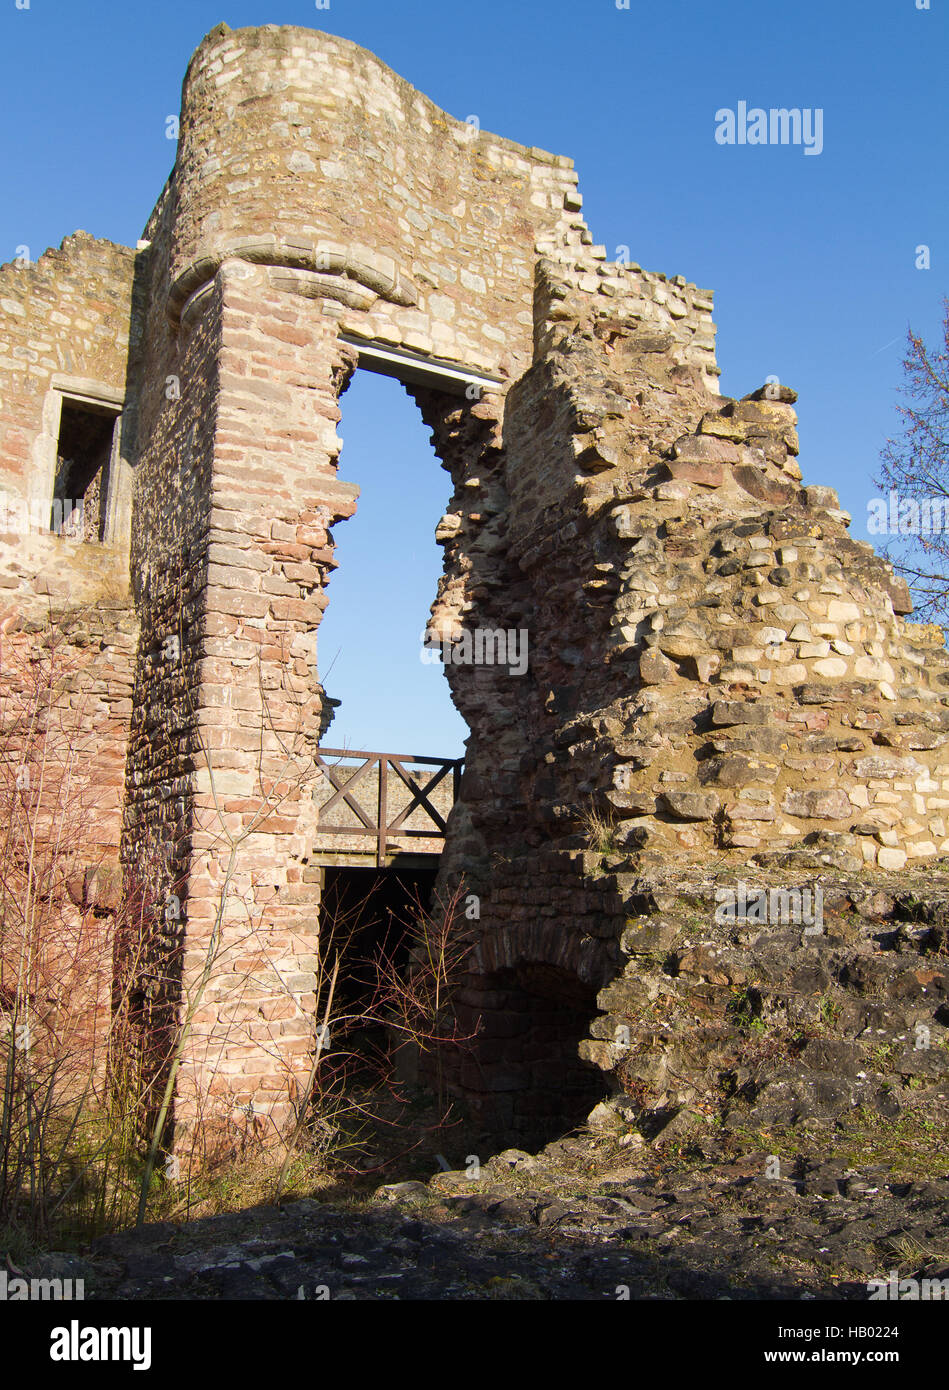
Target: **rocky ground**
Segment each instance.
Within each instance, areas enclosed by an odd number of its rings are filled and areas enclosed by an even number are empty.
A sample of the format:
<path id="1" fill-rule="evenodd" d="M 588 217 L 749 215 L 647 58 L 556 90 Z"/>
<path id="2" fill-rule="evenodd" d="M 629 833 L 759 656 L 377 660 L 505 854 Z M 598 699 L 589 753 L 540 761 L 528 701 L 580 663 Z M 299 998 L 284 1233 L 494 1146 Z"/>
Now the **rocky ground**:
<path id="1" fill-rule="evenodd" d="M 867 1301 L 869 1280 L 897 1270 L 901 1277 L 949 1278 L 949 1158 L 942 1173 L 899 1177 L 891 1161 L 849 1165 L 845 1157 L 786 1157 L 748 1149 L 737 1157 L 714 1139 L 672 1155 L 600 1135 L 559 1140 L 535 1156 L 509 1149 L 484 1165 L 478 1176 L 447 1170 L 426 1183 L 411 1180 L 357 1193 L 344 1185 L 283 1204 L 102 1237 L 83 1255 L 48 1255 L 31 1262 L 30 1274 L 84 1277 L 86 1300 L 284 1300 L 535 1300 L 818 1299 Z"/>

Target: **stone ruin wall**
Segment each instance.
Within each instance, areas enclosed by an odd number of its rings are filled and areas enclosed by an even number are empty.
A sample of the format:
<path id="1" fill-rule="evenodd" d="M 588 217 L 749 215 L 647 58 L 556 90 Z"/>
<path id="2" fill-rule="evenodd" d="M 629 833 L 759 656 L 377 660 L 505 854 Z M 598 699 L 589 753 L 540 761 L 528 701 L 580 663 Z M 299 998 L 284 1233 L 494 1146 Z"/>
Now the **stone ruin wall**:
<path id="1" fill-rule="evenodd" d="M 0 266 L 0 305 L 4 326 L 0 363 L 0 709 L 4 735 L 3 783 L 4 815 L 9 823 L 17 800 L 27 799 L 41 823 L 58 818 L 61 838 L 55 880 L 60 959 L 44 959 L 39 967 L 59 988 L 78 1024 L 97 1050 L 107 1034 L 112 982 L 107 939 L 119 900 L 118 885 L 126 747 L 138 626 L 129 596 L 127 542 L 129 501 L 118 458 L 109 543 L 94 546 L 23 526 L 31 508 L 44 510 L 48 524 L 62 393 L 102 391 L 116 402 L 124 398 L 130 346 L 134 252 L 79 232 L 34 262 Z M 37 1001 L 36 1016 L 44 1019 L 49 1000 Z"/>
<path id="2" fill-rule="evenodd" d="M 122 450 L 136 471 L 129 558 L 136 619 L 122 607 L 124 661 L 140 625 L 132 701 L 121 673 L 107 672 L 117 723 L 101 731 L 108 758 L 126 764 L 124 858 L 158 858 L 183 922 L 157 949 L 152 984 L 180 970 L 186 997 L 200 978 L 225 885 L 224 954 L 196 1015 L 179 1086 L 178 1123 L 186 1129 L 211 1112 L 262 1129 L 288 1119 L 313 1046 L 320 880 L 312 796 L 296 779 L 333 716 L 318 677 L 316 635 L 334 563 L 332 525 L 354 513 L 359 488 L 338 477 L 340 400 L 366 343 L 453 365 L 485 379 L 477 400 L 409 383 L 454 489 L 437 534 L 446 558 L 430 628 L 528 628 L 531 666 L 521 679 L 491 667 L 452 667 L 448 680 L 472 734 L 442 866 L 443 888 L 462 879 L 483 903 L 476 955 L 458 1004 L 464 1019 L 486 1025 L 475 1049 L 458 1060 L 454 1083 L 494 1132 L 522 1138 L 569 1119 L 608 1084 L 579 1059 L 613 1073 L 613 1089 L 632 1090 L 612 1030 L 628 1026 L 648 972 L 631 921 L 664 910 L 642 877 L 673 866 L 725 865 L 732 878 L 756 870 L 871 875 L 949 854 L 946 659 L 940 631 L 904 623 L 909 595 L 869 546 L 851 541 L 831 490 L 802 486 L 791 391 L 720 398 L 709 291 L 607 259 L 584 225 L 572 162 L 453 121 L 368 53 L 332 36 L 272 27 L 232 32 L 221 25 L 198 48 L 184 81 L 178 160 L 135 254 L 77 234 L 30 271 L 2 268 L 3 306 L 14 344 L 4 388 L 3 475 L 10 487 L 38 487 L 37 442 L 50 431 L 42 396 L 56 370 L 128 388 Z M 123 571 L 110 551 L 42 537 L 6 550 L 11 595 L 41 588 L 46 554 L 60 572 Z M 644 1109 L 675 1109 L 710 1090 L 700 1069 L 684 1089 L 663 1081 L 670 1040 L 650 1032 L 636 1082 Z M 688 951 L 702 990 L 723 941 Z M 174 994 L 154 998 L 154 1026 L 171 1027 L 179 1008 Z M 681 1034 L 696 1009 L 679 960 Z M 591 813 L 607 823 L 609 854 L 591 850 Z M 715 989 L 766 967 L 744 959 Z M 280 808 L 262 819 L 266 795 L 276 787 Z M 241 846 L 230 871 L 228 835 Z"/>
<path id="3" fill-rule="evenodd" d="M 668 918 L 638 931 L 638 917 L 658 911 L 641 877 L 665 867 L 716 866 L 723 882 L 807 883 L 829 869 L 853 877 L 852 898 L 864 909 L 867 870 L 894 871 L 945 856 L 947 665 L 941 630 L 904 622 L 909 593 L 869 545 L 851 541 L 832 489 L 801 486 L 792 392 L 759 390 L 743 401 L 726 401 L 707 389 L 715 375 L 669 332 L 644 321 L 639 301 L 576 294 L 562 284 L 559 324 L 547 337 L 547 351 L 508 393 L 503 447 L 492 456 L 505 506 L 502 583 L 483 584 L 471 625 L 529 628 L 532 663 L 524 681 L 496 671 L 450 673 L 457 699 L 473 728 L 463 787 L 465 842 L 447 845 L 445 873 L 464 872 L 484 895 L 476 965 L 460 998 L 466 1026 L 484 1020 L 478 1053 L 460 1062 L 458 1086 L 509 1140 L 529 1141 L 558 1120 L 578 1122 L 569 1087 L 581 1103 L 596 1091 L 590 1074 L 551 1056 L 561 1040 L 535 1034 L 546 998 L 560 998 L 564 1048 L 576 1053 L 576 1015 L 604 1008 L 580 1052 L 639 1095 L 641 1112 L 667 1112 L 715 1093 L 714 1046 L 704 1038 L 671 1086 L 656 1057 L 670 1061 L 697 1014 L 682 960 L 713 988 L 722 1033 L 734 986 L 795 978 L 794 956 L 821 955 L 820 947 L 766 927 L 759 932 L 763 957 L 743 957 L 728 973 L 716 959 L 736 944 L 714 921 L 715 899 L 710 885 L 684 884 L 683 901 L 700 902 L 705 925 L 671 967 L 684 986 L 672 1002 L 676 1045 L 654 1027 L 642 1044 L 649 1061 L 630 1076 L 631 1043 L 616 1047 L 613 1034 L 642 1031 L 646 953 L 683 940 Z M 831 986 L 865 977 L 872 942 L 829 933 L 824 942 L 835 961 L 803 961 L 796 975 Z M 916 1013 L 893 1010 L 886 1036 L 910 1036 L 917 1020 L 943 1035 L 944 975 L 922 988 L 906 961 Z M 591 852 L 590 812 L 607 825 L 610 874 Z M 821 1078 L 838 1107 L 870 1084 Z M 800 1025 L 801 1001 L 784 998 L 776 1006 L 788 1027 Z M 869 1014 L 848 1000 L 853 1035 L 870 1027 Z M 665 972 L 657 972 L 649 1004 L 671 987 Z M 583 1004 L 569 1004 L 578 980 L 587 986 Z M 529 978 L 539 962 L 549 969 L 547 982 Z"/>
<path id="4" fill-rule="evenodd" d="M 126 514 L 124 536 L 121 506 L 111 542 L 91 547 L 79 541 L 40 532 L 24 534 L 20 526 L 24 509 L 50 498 L 61 392 L 101 386 L 123 399 L 128 368 L 135 254 L 125 248 L 78 233 L 31 265 L 8 264 L 0 268 L 0 304 L 5 322 L 0 361 L 0 486 L 3 495 L 2 524 L 16 523 L 17 529 L 0 533 L 0 581 L 7 646 L 27 650 L 49 618 L 71 610 L 76 621 L 63 653 L 64 660 L 88 673 L 87 698 L 77 690 L 67 704 L 98 747 L 90 777 L 104 806 L 93 847 L 118 856 L 125 766 L 124 751 L 137 627 L 129 598 Z"/>
<path id="5" fill-rule="evenodd" d="M 145 233 L 140 272 L 149 306 L 137 393 L 140 413 L 132 568 L 143 628 L 130 756 L 128 845 L 175 844 L 167 883 L 186 905 L 185 986 L 199 979 L 227 867 L 220 831 L 245 834 L 224 932 L 234 965 L 206 991 L 185 1072 L 185 1093 L 206 1094 L 200 1073 L 271 1118 L 286 1117 L 295 1085 L 305 1073 L 314 1020 L 320 870 L 310 859 L 316 825 L 311 798 L 295 789 L 258 829 L 261 787 L 256 763 L 264 723 L 264 783 L 279 785 L 290 746 L 296 768 L 330 721 L 316 672 L 315 637 L 334 560 L 330 525 L 354 512 L 358 489 L 337 477 L 339 399 L 357 362 L 351 338 L 452 360 L 499 377 L 521 371 L 530 359 L 533 328 L 532 265 L 539 232 L 578 242 L 584 228 L 569 208 L 576 180 L 567 162 L 487 136 L 477 141 L 370 56 L 348 44 L 296 30 L 267 30 L 213 33 L 195 56 L 184 84 L 178 164 Z M 162 656 L 172 631 L 178 630 L 181 659 Z M 247 969 L 255 975 L 235 1004 L 235 981 Z M 263 914 L 267 933 L 258 938 L 251 924 Z"/>

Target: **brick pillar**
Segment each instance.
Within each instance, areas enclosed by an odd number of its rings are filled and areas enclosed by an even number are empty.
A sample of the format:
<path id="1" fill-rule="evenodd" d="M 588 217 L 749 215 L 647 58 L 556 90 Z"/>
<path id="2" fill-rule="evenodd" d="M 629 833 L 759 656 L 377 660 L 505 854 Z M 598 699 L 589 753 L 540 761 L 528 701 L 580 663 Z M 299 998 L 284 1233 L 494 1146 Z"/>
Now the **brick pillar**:
<path id="1" fill-rule="evenodd" d="M 309 1068 L 316 1017 L 319 885 L 304 869 L 314 827 L 312 753 L 329 718 L 317 675 L 315 633 L 325 605 L 324 579 L 333 562 L 329 525 L 353 513 L 358 490 L 336 477 L 338 390 L 355 365 L 355 353 L 337 340 L 336 323 L 315 301 L 273 289 L 266 269 L 228 260 L 219 271 L 220 341 L 217 356 L 217 403 L 210 476 L 204 613 L 197 666 L 192 840 L 185 896 L 184 1001 L 200 999 L 187 1037 L 178 1088 L 176 1117 L 179 1148 L 193 1128 L 270 1134 L 286 1128 Z"/>

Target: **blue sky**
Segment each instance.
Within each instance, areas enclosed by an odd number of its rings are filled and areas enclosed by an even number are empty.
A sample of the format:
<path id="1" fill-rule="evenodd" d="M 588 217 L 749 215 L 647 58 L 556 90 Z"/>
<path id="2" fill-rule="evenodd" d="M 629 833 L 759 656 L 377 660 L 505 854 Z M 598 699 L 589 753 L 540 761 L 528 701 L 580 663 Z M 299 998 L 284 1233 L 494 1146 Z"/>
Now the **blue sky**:
<path id="1" fill-rule="evenodd" d="M 28 244 L 34 256 L 78 228 L 133 246 L 174 159 L 165 119 L 177 111 L 184 68 L 194 47 L 214 24 L 290 23 L 329 30 L 363 44 L 454 116 L 477 115 L 482 128 L 575 158 L 588 225 L 611 256 L 621 244 L 643 265 L 714 289 L 723 393 L 741 396 L 774 374 L 798 390 L 804 480 L 836 485 L 863 538 L 880 447 L 898 425 L 894 410 L 907 325 L 936 341 L 946 292 L 948 0 L 919 9 L 916 0 L 726 0 L 632 0 L 624 11 L 612 0 L 463 0 L 331 0 L 328 10 L 302 0 L 160 0 L 34 0 L 0 1 L 0 188 L 0 261 Z M 413 406 L 393 383 L 360 374 L 344 401 L 342 474 L 365 490 L 360 514 L 337 531 L 340 564 L 320 638 L 320 662 L 332 694 L 345 699 L 331 737 L 359 747 L 454 755 L 465 735 L 439 670 L 418 660 L 418 643 L 441 563 L 432 533 L 450 493 Z M 823 109 L 824 149 L 814 158 L 798 147 L 724 146 L 715 143 L 715 112 L 739 104 Z M 930 270 L 915 269 L 916 246 L 930 247 Z"/>

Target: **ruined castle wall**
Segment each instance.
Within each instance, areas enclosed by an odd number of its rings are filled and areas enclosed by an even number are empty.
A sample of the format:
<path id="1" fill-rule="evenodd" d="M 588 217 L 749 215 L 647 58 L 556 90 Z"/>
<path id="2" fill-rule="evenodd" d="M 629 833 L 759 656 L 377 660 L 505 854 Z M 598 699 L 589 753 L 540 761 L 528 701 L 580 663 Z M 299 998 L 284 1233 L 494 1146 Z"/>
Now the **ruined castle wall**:
<path id="1" fill-rule="evenodd" d="M 338 397 L 357 361 L 344 337 L 375 341 L 503 376 L 521 371 L 532 354 L 535 245 L 539 234 L 579 249 L 585 236 L 570 162 L 484 135 L 446 117 L 362 50 L 328 36 L 269 29 L 214 32 L 196 54 L 184 86 L 179 160 L 146 231 L 149 316 L 139 389 L 140 446 L 132 563 L 144 631 L 129 774 L 129 853 L 148 836 L 180 845 L 168 883 L 180 880 L 184 931 L 180 949 L 185 997 L 200 974 L 228 878 L 227 949 L 254 920 L 262 930 L 204 992 L 189 1048 L 190 1075 L 214 1064 L 222 1093 L 273 1115 L 292 1098 L 313 1030 L 319 873 L 308 864 L 317 823 L 312 798 L 295 785 L 299 752 L 317 739 L 331 718 L 316 671 L 316 633 L 334 560 L 331 524 L 353 512 L 357 490 L 336 477 Z M 177 604 L 185 619 L 177 670 L 163 657 Z M 221 830 L 241 841 L 236 868 L 229 874 Z M 279 811 L 260 820 L 271 790 L 280 786 Z M 239 987 L 245 1003 L 233 1004 L 240 971 L 253 975 Z"/>
<path id="2" fill-rule="evenodd" d="M 90 860 L 117 851 L 135 628 L 127 597 L 127 565 L 120 507 L 109 543 L 90 543 L 51 534 L 49 527 L 62 391 L 103 388 L 119 403 L 124 397 L 132 318 L 134 252 L 78 232 L 33 263 L 12 262 L 0 268 L 0 300 L 4 339 L 0 357 L 0 487 L 3 503 L 0 530 L 0 597 L 6 617 L 9 686 L 17 685 L 9 663 L 23 665 L 33 644 L 41 666 L 56 643 L 59 666 L 72 672 L 73 689 L 55 693 L 56 714 L 88 751 L 80 777 L 100 809 L 88 830 Z M 128 484 L 119 458 L 116 491 Z M 61 621 L 68 612 L 72 615 L 64 630 Z"/>
<path id="3" fill-rule="evenodd" d="M 570 160 L 520 146 L 448 116 L 372 55 L 343 39 L 299 29 L 269 27 L 211 33 L 192 59 L 184 85 L 179 160 L 173 188 L 177 211 L 173 228 L 171 313 L 175 314 L 227 253 L 297 268 L 307 273 L 307 294 L 343 300 L 342 331 L 513 378 L 529 363 L 532 347 L 535 244 L 540 237 L 577 253 L 588 238 Z"/>
<path id="4" fill-rule="evenodd" d="M 201 761 L 196 732 L 198 674 L 203 616 L 201 603 L 209 503 L 209 465 L 216 409 L 216 306 L 209 305 L 205 323 L 179 346 L 172 338 L 153 294 L 161 262 L 152 250 L 144 267 L 148 278 L 148 313 L 143 360 L 134 382 L 140 412 L 131 552 L 134 596 L 141 629 L 130 732 L 124 810 L 123 859 L 147 872 L 154 923 L 144 959 L 124 963 L 135 977 L 137 1035 L 128 1041 L 149 1081 L 161 1074 L 177 1025 L 183 1021 L 189 1004 L 181 927 L 187 908 L 195 772 Z M 190 1097 L 193 1093 L 193 1071 L 185 1064 L 181 1090 Z"/>
<path id="5" fill-rule="evenodd" d="M 97 743 L 92 775 L 115 799 L 96 849 L 114 851 L 125 761 L 125 861 L 155 867 L 164 915 L 143 980 L 145 1030 L 186 1031 L 176 1119 L 187 1130 L 214 1111 L 230 1126 L 269 1133 L 289 1120 L 308 1069 L 320 998 L 319 823 L 311 757 L 333 714 L 318 675 L 317 633 L 335 563 L 332 525 L 353 514 L 359 489 L 338 477 L 340 399 L 366 343 L 411 356 L 400 365 L 455 489 L 437 532 L 446 560 L 429 627 L 442 638 L 479 628 L 528 634 L 529 667 L 452 666 L 451 694 L 471 729 L 461 793 L 451 812 L 441 886 L 464 882 L 481 904 L 477 938 L 458 1009 L 481 1037 L 449 1079 L 493 1125 L 517 1139 L 574 1122 L 618 1057 L 609 1030 L 667 988 L 658 977 L 640 985 L 632 874 L 677 862 L 876 874 L 949 856 L 949 671 L 941 632 L 905 623 L 909 593 L 869 548 L 852 541 L 831 490 L 802 486 L 792 391 L 757 391 L 737 402 L 719 397 L 710 291 L 606 256 L 585 227 L 571 161 L 507 141 L 447 116 L 372 56 L 342 39 L 297 28 L 217 28 L 195 52 L 184 83 L 178 159 L 136 253 L 77 234 L 34 266 L 0 268 L 0 303 L 10 330 L 0 365 L 0 486 L 25 503 L 50 501 L 62 393 L 91 387 L 128 406 L 107 544 L 11 532 L 0 538 L 14 639 L 28 662 L 45 600 L 96 603 L 96 621 L 69 629 L 79 673 L 58 708 Z M 692 942 L 678 965 L 716 987 L 752 977 L 716 970 L 720 943 Z M 454 396 L 440 362 L 486 377 L 482 390 Z M 130 543 L 134 620 L 126 606 L 129 475 L 136 475 Z M 91 723 L 74 700 L 80 685 L 92 696 Z"/>
<path id="6" fill-rule="evenodd" d="M 175 328 L 167 320 L 168 239 L 161 231 L 172 205 L 165 200 L 149 250 L 151 316 L 142 376 L 141 441 L 132 554 L 143 635 L 129 771 L 127 854 L 157 842 L 166 850 L 165 891 L 179 900 L 181 918 L 154 973 L 191 1013 L 177 1119 L 190 1127 L 210 1096 L 218 1119 L 253 1129 L 260 1114 L 280 1123 L 302 1082 L 315 1021 L 319 878 L 305 871 L 313 830 L 312 751 L 329 716 L 316 673 L 316 629 L 326 601 L 321 588 L 333 562 L 329 526 L 353 510 L 357 490 L 336 478 L 338 392 L 355 364 L 352 350 L 338 344 L 334 322 L 311 300 L 274 286 L 271 269 L 229 259 Z"/>
<path id="7" fill-rule="evenodd" d="M 164 855 L 171 880 L 177 883 L 186 867 L 188 823 L 180 799 L 190 793 L 195 754 L 193 739 L 202 615 L 199 595 L 206 558 L 210 468 L 217 396 L 215 305 L 209 302 L 206 321 L 179 340 L 168 329 L 162 310 L 161 289 L 168 273 L 160 242 L 150 248 L 143 265 L 148 304 L 142 357 L 132 382 L 137 401 L 136 484 L 131 543 L 132 583 L 141 632 L 127 782 L 127 854 Z"/>
<path id="8" fill-rule="evenodd" d="M 607 261 L 605 246 L 586 246 L 578 250 L 542 240 L 538 243 L 537 286 L 535 298 L 535 360 L 543 357 L 559 339 L 559 326 L 591 313 L 595 319 L 618 321 L 637 328 L 643 341 L 664 339 L 665 348 L 676 363 L 686 363 L 700 369 L 706 389 L 717 394 L 720 372 L 715 355 L 715 327 L 712 319 L 713 293 L 685 280 L 683 276 L 646 271 L 634 261 Z"/>
<path id="9" fill-rule="evenodd" d="M 0 545 L 6 588 L 23 594 L 89 597 L 108 579 L 121 591 L 126 581 L 129 476 L 121 458 L 115 459 L 114 504 L 107 544 L 96 546 L 94 559 L 82 544 L 49 535 L 49 510 L 53 494 L 62 391 L 106 390 L 117 403 L 124 399 L 132 317 L 131 312 L 135 256 L 129 249 L 78 232 L 31 264 L 14 261 L 0 268 L 0 300 L 4 344 L 0 354 L 0 491 L 3 495 L 5 517 L 10 526 Z"/>
<path id="10" fill-rule="evenodd" d="M 846 835 L 839 849 L 887 867 L 948 850 L 941 837 L 945 767 L 940 755 L 946 711 L 945 657 L 939 632 L 901 621 L 908 604 L 905 587 L 867 546 L 851 541 L 831 490 L 800 487 L 794 412 L 789 403 L 762 398 L 723 403 L 707 391 L 703 373 L 676 362 L 669 339 L 645 334 L 633 320 L 609 322 L 593 307 L 508 394 L 505 419 L 506 565 L 514 558 L 531 591 L 516 600 L 530 617 L 530 677 L 497 686 L 526 731 L 524 756 L 553 740 L 556 769 L 563 769 L 576 796 L 602 791 L 603 752 L 615 770 L 607 799 L 632 836 L 671 827 L 655 844 L 681 850 L 757 849 L 762 824 L 776 850 L 823 830 Z M 588 739 L 589 717 L 615 703 L 620 721 L 633 713 L 621 701 L 636 694 L 635 720 L 618 747 Z M 571 717 L 558 728 L 557 705 Z"/>
<path id="11" fill-rule="evenodd" d="M 0 789 L 7 840 L 5 875 L 21 910 L 28 899 L 26 884 L 16 892 L 19 857 L 36 834 L 35 871 L 43 889 L 29 926 L 38 1049 L 52 1016 L 56 1037 L 68 1030 L 84 1053 L 66 1065 L 100 1067 L 108 1034 L 112 979 L 112 915 L 119 905 L 118 866 L 126 749 L 138 625 L 128 599 L 127 535 L 129 478 L 122 456 L 113 456 L 109 529 L 105 543 L 52 534 L 50 524 L 63 394 L 99 397 L 120 411 L 124 399 L 132 314 L 134 252 L 78 232 L 34 262 L 16 261 L 0 268 L 0 600 L 0 720 L 4 733 Z M 4 952 L 17 955 L 27 923 L 12 913 L 5 923 Z M 52 997 L 61 1013 L 48 1014 Z M 66 1083 L 84 1084 L 78 1074 Z"/>
<path id="12" fill-rule="evenodd" d="M 336 395 L 353 366 L 351 351 L 339 347 L 331 323 L 310 300 L 273 288 L 268 270 L 228 260 L 219 273 L 218 407 L 213 447 L 200 678 L 200 728 L 205 764 L 195 776 L 195 829 L 188 909 L 189 952 L 200 965 L 204 938 L 218 915 L 222 877 L 229 873 L 220 830 L 236 848 L 223 924 L 229 956 L 206 992 L 197 1023 L 215 1070 L 215 1085 L 240 1102 L 258 1106 L 275 1124 L 287 1119 L 307 1069 L 316 1013 L 319 885 L 305 873 L 315 823 L 312 753 L 328 720 L 316 671 L 316 630 L 326 600 L 321 588 L 333 560 L 328 527 L 353 509 L 356 490 L 337 480 Z"/>
<path id="13" fill-rule="evenodd" d="M 907 623 L 908 591 L 870 547 L 851 541 L 833 491 L 801 485 L 792 392 L 722 402 L 710 389 L 712 372 L 682 352 L 672 333 L 645 329 L 635 316 L 604 314 L 598 297 L 571 298 L 569 289 L 558 302 L 575 306 L 548 338 L 546 351 L 506 396 L 503 425 L 503 583 L 494 591 L 486 574 L 468 621 L 527 622 L 532 658 L 523 680 L 491 671 L 492 701 L 470 711 L 473 730 L 462 793 L 468 852 L 448 840 L 444 877 L 465 874 L 482 899 L 479 939 L 458 1006 L 465 1025 L 482 1018 L 481 1039 L 454 1078 L 476 1111 L 508 1138 L 536 1137 L 548 1118 L 569 1119 L 569 1092 L 585 1083 L 562 1055 L 559 1082 L 544 1084 L 534 1065 L 535 1044 L 516 1020 L 526 1010 L 525 970 L 543 961 L 581 982 L 616 976 L 597 998 L 610 1016 L 593 1024 L 594 1037 L 609 1040 L 656 996 L 655 981 L 643 993 L 640 952 L 630 931 L 632 874 L 622 884 L 598 868 L 604 858 L 641 871 L 674 863 L 734 865 L 730 873 L 893 870 L 949 854 L 945 838 L 947 658 L 940 631 Z M 726 938 L 709 921 L 700 977 L 713 980 Z M 625 1054 L 610 1041 L 582 1046 L 581 1055 L 610 1071 Z M 577 1026 L 567 977 L 554 996 L 563 1029 Z M 644 1054 L 637 1075 L 644 1085 L 662 1075 Z M 463 515 L 460 535 L 469 542 L 478 529 Z M 647 1050 L 667 1046 L 653 1027 Z"/>

